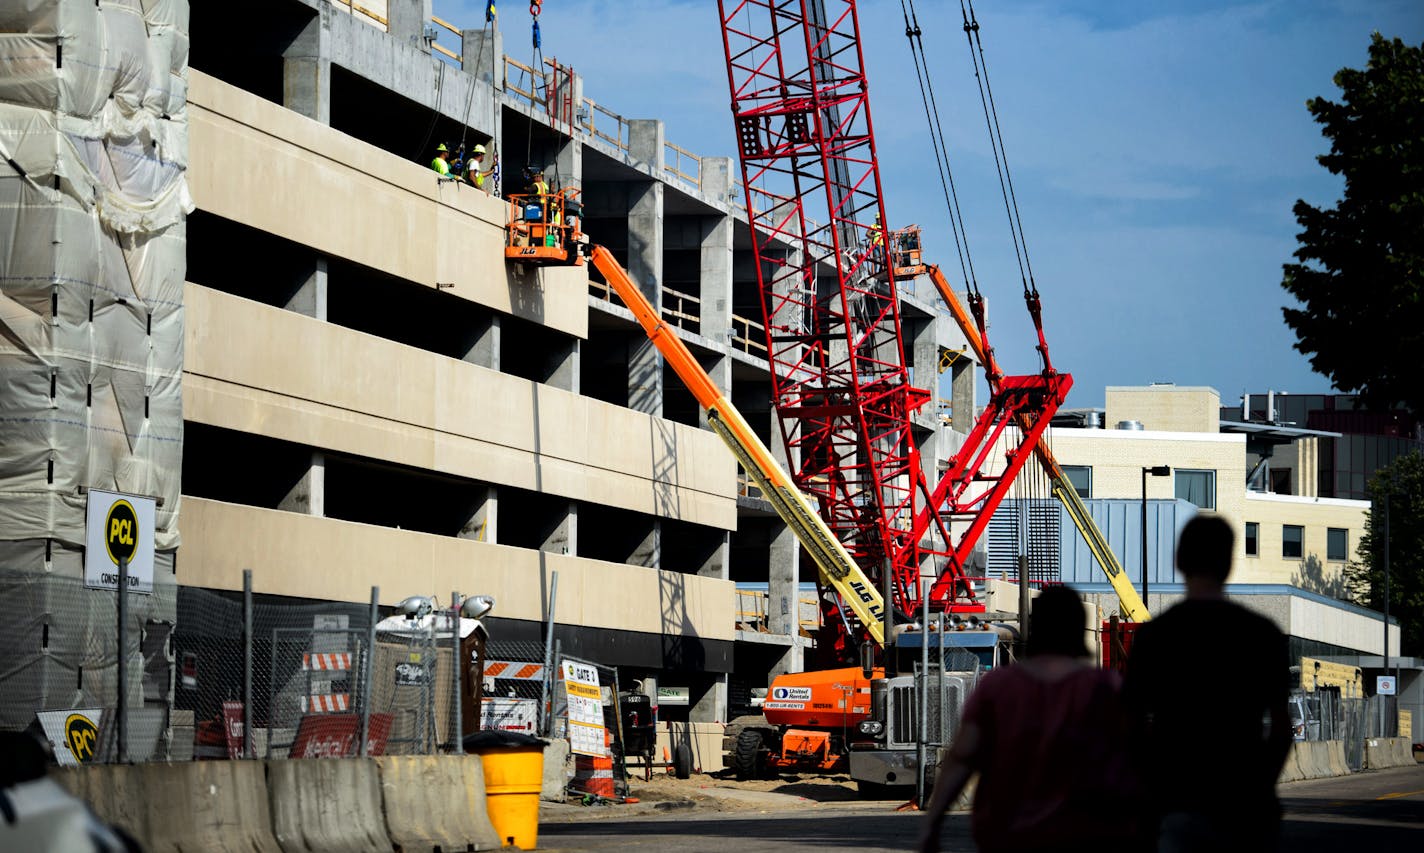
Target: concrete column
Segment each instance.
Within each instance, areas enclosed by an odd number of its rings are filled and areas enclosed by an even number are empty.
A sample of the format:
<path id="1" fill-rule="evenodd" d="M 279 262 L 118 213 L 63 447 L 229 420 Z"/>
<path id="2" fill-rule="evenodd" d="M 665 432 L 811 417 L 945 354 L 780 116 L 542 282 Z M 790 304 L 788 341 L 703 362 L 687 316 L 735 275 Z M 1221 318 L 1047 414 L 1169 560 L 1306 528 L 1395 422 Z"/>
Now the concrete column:
<path id="1" fill-rule="evenodd" d="M 662 524 L 660 519 L 653 518 L 645 538 L 634 549 L 627 560 L 628 564 L 654 568 L 661 568 L 661 552 Z"/>
<path id="2" fill-rule="evenodd" d="M 566 346 L 552 350 L 546 356 L 546 377 L 545 384 L 577 394 L 579 393 L 580 382 L 581 342 L 576 338 L 572 338 Z"/>
<path id="3" fill-rule="evenodd" d="M 785 635 L 797 635 L 799 626 L 799 569 L 800 545 L 791 529 L 778 520 L 771 527 L 768 581 L 768 628 L 772 634 Z"/>
<path id="4" fill-rule="evenodd" d="M 465 73 L 486 84 L 498 88 L 503 88 L 504 52 L 502 34 L 496 25 L 480 29 L 466 29 L 461 31 L 462 47 L 462 67 Z"/>
<path id="5" fill-rule="evenodd" d="M 662 300 L 664 221 L 664 185 L 657 180 L 629 186 L 628 221 L 628 273 L 656 309 L 661 310 Z M 661 417 L 663 407 L 663 379 L 662 358 L 643 335 L 630 337 L 629 358 L 629 408 Z M 663 122 L 656 120 L 631 120 L 630 125 L 630 154 L 635 162 L 660 174 L 664 135 Z"/>
<path id="6" fill-rule="evenodd" d="M 320 452 L 312 452 L 309 467 L 279 504 L 278 509 L 285 511 L 324 517 L 325 456 Z"/>
<path id="7" fill-rule="evenodd" d="M 463 357 L 465 361 L 498 371 L 501 367 L 500 349 L 502 320 L 499 314 L 492 314 L 473 330 L 470 341 L 470 348 Z"/>
<path id="8" fill-rule="evenodd" d="M 689 711 L 689 722 L 718 723 L 727 721 L 728 695 L 728 675 L 724 673 L 711 673 L 707 675 L 712 680 L 699 696 L 695 697 Z"/>
<path id="9" fill-rule="evenodd" d="M 725 580 L 729 579 L 730 533 L 722 532 L 720 536 L 720 542 L 713 547 L 696 571 L 698 576 Z"/>
<path id="10" fill-rule="evenodd" d="M 563 518 L 554 524 L 539 549 L 546 552 L 573 555 L 577 555 L 577 531 L 578 507 L 576 502 L 570 502 Z"/>
<path id="11" fill-rule="evenodd" d="M 726 157 L 703 157 L 700 162 L 700 187 L 703 194 L 707 199 L 729 205 L 733 202 L 732 189 L 736 167 L 732 158 Z"/>
<path id="12" fill-rule="evenodd" d="M 771 667 L 768 673 L 768 681 L 782 674 L 805 672 L 804 656 L 805 648 L 798 640 L 786 650 L 780 660 Z"/>
<path id="13" fill-rule="evenodd" d="M 972 428 L 977 413 L 975 403 L 977 364 L 972 357 L 962 357 L 955 360 L 951 367 L 951 409 L 954 431 L 964 434 Z"/>
<path id="14" fill-rule="evenodd" d="M 629 155 L 635 166 L 640 166 L 655 175 L 661 175 L 663 170 L 665 142 L 665 131 L 663 121 L 654 119 L 635 119 L 629 121 Z"/>
<path id="15" fill-rule="evenodd" d="M 283 106 L 300 114 L 324 124 L 330 124 L 331 77 L 329 11 L 324 5 L 305 25 L 299 34 L 283 52 Z"/>
<path id="16" fill-rule="evenodd" d="M 701 317 L 701 334 L 724 345 L 729 341 L 732 323 L 733 265 L 733 237 L 735 221 L 730 215 L 703 218 L 700 279 Z"/>
<path id="17" fill-rule="evenodd" d="M 408 43 L 428 54 L 432 51 L 424 36 L 426 25 L 432 25 L 432 0 L 388 0 L 388 33 L 403 43 Z"/>
<path id="18" fill-rule="evenodd" d="M 705 366 L 710 377 L 727 398 L 731 400 L 732 388 L 732 360 L 729 355 L 718 356 L 712 364 Z M 707 411 L 699 406 L 698 415 L 698 425 L 703 428 L 708 428 Z"/>
<path id="19" fill-rule="evenodd" d="M 324 257 L 317 257 L 314 262 L 312 269 L 298 281 L 294 290 L 288 298 L 284 308 L 325 322 L 328 315 L 328 281 L 327 262 Z"/>
<path id="20" fill-rule="evenodd" d="M 491 485 L 483 487 L 470 517 L 460 531 L 457 538 L 470 539 L 491 543 L 498 543 L 498 487 Z"/>

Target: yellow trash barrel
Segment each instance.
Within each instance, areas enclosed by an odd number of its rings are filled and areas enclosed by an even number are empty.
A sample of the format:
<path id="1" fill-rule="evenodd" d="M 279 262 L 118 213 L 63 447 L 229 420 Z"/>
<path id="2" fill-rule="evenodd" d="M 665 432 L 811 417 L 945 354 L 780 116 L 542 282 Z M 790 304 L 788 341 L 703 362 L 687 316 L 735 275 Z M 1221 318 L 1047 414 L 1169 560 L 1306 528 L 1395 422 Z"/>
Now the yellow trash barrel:
<path id="1" fill-rule="evenodd" d="M 489 742 L 470 744 L 466 742 L 481 759 L 485 779 L 486 805 L 488 816 L 503 844 L 533 851 L 537 845 L 539 807 L 543 776 L 543 742 L 533 738 L 527 738 L 532 744 L 510 745 L 495 745 Z"/>

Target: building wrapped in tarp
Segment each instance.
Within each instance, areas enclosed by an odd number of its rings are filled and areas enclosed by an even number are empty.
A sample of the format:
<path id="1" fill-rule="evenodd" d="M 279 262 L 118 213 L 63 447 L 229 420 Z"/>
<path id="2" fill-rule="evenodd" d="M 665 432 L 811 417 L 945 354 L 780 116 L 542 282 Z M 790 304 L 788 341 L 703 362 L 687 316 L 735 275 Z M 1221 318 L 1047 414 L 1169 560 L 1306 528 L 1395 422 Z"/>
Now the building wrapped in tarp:
<path id="1" fill-rule="evenodd" d="M 152 497 L 157 501 L 153 593 L 130 596 L 127 694 L 132 708 L 166 709 L 172 680 L 167 638 L 174 622 L 183 426 L 181 387 L 184 339 L 185 217 L 192 207 L 185 178 L 187 155 L 186 91 L 189 7 L 186 0 L 25 0 L 0 5 L 0 599 L 8 610 L 0 629 L 0 729 L 24 728 L 40 709 L 112 707 L 115 702 L 117 643 L 115 592 L 84 586 L 85 504 L 92 489 Z"/>

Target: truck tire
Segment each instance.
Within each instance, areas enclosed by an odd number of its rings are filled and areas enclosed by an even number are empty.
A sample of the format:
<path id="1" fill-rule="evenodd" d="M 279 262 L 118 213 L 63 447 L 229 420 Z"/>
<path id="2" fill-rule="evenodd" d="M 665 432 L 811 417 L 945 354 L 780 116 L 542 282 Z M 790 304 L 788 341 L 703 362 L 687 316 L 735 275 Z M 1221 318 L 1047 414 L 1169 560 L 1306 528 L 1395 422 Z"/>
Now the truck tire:
<path id="1" fill-rule="evenodd" d="M 684 780 L 690 778 L 692 767 L 692 754 L 690 749 L 685 743 L 675 746 L 672 754 L 674 775 L 677 779 Z"/>
<path id="2" fill-rule="evenodd" d="M 733 768 L 738 781 L 745 781 L 760 778 L 764 771 L 764 754 L 765 744 L 762 731 L 758 729 L 746 729 L 738 734 L 733 755 Z"/>

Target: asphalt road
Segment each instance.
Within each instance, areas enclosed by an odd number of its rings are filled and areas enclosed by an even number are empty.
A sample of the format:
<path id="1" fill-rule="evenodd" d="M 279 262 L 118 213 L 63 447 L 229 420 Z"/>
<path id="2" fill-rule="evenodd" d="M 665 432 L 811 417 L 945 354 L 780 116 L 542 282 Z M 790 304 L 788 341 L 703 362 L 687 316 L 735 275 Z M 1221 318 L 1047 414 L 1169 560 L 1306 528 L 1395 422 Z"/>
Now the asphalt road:
<path id="1" fill-rule="evenodd" d="M 676 813 L 547 824 L 540 828 L 540 850 L 559 851 L 665 850 L 680 853 L 784 853 L 795 851 L 862 853 L 911 850 L 922 818 L 919 814 L 890 812 L 890 804 L 769 802 L 765 810 L 728 812 L 689 810 Z M 1281 852 L 1288 853 L 1311 851 L 1424 851 L 1424 766 L 1282 785 L 1280 791 L 1284 808 Z M 952 814 L 944 818 L 943 851 L 974 851 L 966 814 Z"/>

